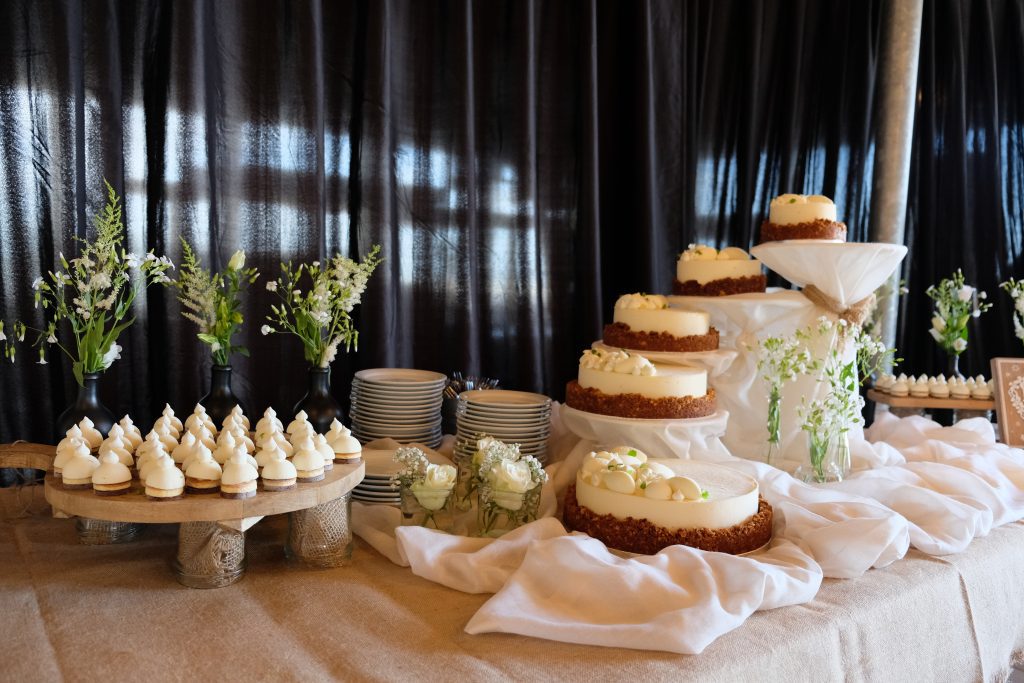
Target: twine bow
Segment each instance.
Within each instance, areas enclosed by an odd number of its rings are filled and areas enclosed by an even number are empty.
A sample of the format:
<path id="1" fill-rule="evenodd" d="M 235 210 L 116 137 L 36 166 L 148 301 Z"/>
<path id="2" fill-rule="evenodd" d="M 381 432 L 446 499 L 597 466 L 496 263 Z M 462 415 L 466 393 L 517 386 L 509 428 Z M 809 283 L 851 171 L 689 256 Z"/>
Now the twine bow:
<path id="1" fill-rule="evenodd" d="M 808 285 L 801 291 L 812 302 L 837 314 L 839 318 L 856 325 L 862 325 L 869 316 L 876 302 L 876 295 L 872 293 L 863 299 L 845 308 L 839 301 L 828 295 L 813 285 Z"/>

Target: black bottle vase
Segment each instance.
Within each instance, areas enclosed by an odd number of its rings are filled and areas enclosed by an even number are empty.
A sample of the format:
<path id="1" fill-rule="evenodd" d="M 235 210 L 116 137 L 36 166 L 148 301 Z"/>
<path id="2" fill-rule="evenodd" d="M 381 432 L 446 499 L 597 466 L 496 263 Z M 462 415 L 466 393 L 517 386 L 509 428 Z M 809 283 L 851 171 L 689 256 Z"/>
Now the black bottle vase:
<path id="1" fill-rule="evenodd" d="M 63 439 L 67 430 L 87 416 L 93 422 L 94 426 L 102 435 L 106 436 L 115 422 L 114 415 L 100 402 L 98 392 L 101 373 L 89 373 L 83 375 L 83 384 L 79 386 L 78 392 L 75 402 L 70 406 L 58 417 L 56 425 L 56 439 Z"/>
<path id="2" fill-rule="evenodd" d="M 233 393 L 231 384 L 232 374 L 232 365 L 218 365 L 214 364 L 211 369 L 210 391 L 199 400 L 219 430 L 225 418 L 229 415 L 236 405 L 240 406 L 245 414 L 245 407 L 239 399 Z"/>
<path id="3" fill-rule="evenodd" d="M 308 370 L 309 385 L 307 393 L 293 408 L 293 415 L 301 411 L 305 411 L 311 424 L 318 433 L 325 433 L 329 430 L 331 422 L 335 419 L 343 421 L 344 415 L 341 405 L 330 393 L 330 368 L 312 367 Z"/>

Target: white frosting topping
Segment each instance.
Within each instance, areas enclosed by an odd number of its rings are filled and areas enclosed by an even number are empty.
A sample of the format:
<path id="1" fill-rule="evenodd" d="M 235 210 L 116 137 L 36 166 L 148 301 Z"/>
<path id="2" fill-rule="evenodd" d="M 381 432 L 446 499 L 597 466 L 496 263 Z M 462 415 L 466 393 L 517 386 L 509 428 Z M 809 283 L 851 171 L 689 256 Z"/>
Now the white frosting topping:
<path id="1" fill-rule="evenodd" d="M 98 449 L 103 440 L 102 434 L 96 429 L 92 420 L 85 416 L 78 425 L 83 436 L 91 449 Z"/>
<path id="2" fill-rule="evenodd" d="M 125 441 L 129 444 L 130 450 L 134 451 L 142 443 L 143 439 L 141 432 L 137 426 L 133 422 L 130 416 L 126 414 L 118 424 L 123 431 Z"/>
<path id="3" fill-rule="evenodd" d="M 195 435 L 191 432 L 186 432 L 182 439 L 181 443 L 176 446 L 171 453 L 174 462 L 184 466 L 190 457 L 194 456 L 196 452 L 197 440 Z"/>
<path id="4" fill-rule="evenodd" d="M 80 435 L 69 440 L 65 438 L 58 447 L 54 463 L 55 469 L 63 469 L 74 458 L 80 456 L 90 456 L 90 450 L 85 441 Z"/>
<path id="5" fill-rule="evenodd" d="M 626 294 L 619 297 L 615 304 L 615 309 L 628 309 L 659 310 L 668 308 L 668 302 L 666 297 L 661 295 L 651 295 L 639 293 Z"/>
<path id="6" fill-rule="evenodd" d="M 241 451 L 232 455 L 228 461 L 224 464 L 221 480 L 221 484 L 233 485 L 255 481 L 258 477 L 258 470 L 248 460 L 248 455 Z"/>
<path id="7" fill-rule="evenodd" d="M 92 478 L 93 484 L 118 484 L 131 480 L 131 472 L 128 467 L 123 464 L 116 453 L 112 452 L 107 452 L 99 456 L 99 466 L 93 471 Z"/>
<path id="8" fill-rule="evenodd" d="M 272 458 L 263 466 L 262 476 L 264 481 L 271 480 L 289 480 L 297 477 L 297 471 L 294 465 L 289 461 L 284 458 L 283 452 L 278 449 L 272 452 Z"/>
<path id="9" fill-rule="evenodd" d="M 184 427 L 180 419 L 176 417 L 173 410 L 169 404 L 166 404 L 162 412 L 162 417 L 167 418 L 177 433 L 180 433 L 184 428 Z"/>
<path id="10" fill-rule="evenodd" d="M 313 440 L 316 449 L 322 457 L 325 463 L 333 463 L 335 452 L 324 436 L 320 434 L 316 434 Z"/>
<path id="11" fill-rule="evenodd" d="M 240 447 L 244 447 L 247 453 L 253 453 L 255 450 L 255 444 L 249 436 L 247 431 L 240 425 L 238 425 L 229 430 L 233 438 Z"/>
<path id="12" fill-rule="evenodd" d="M 616 351 L 606 352 L 588 349 L 583 352 L 579 362 L 581 368 L 591 369 L 637 376 L 653 376 L 657 374 L 655 366 L 646 358 L 638 354 L 632 354 L 622 351 Z"/>
<path id="13" fill-rule="evenodd" d="M 213 480 L 220 480 L 222 472 L 222 468 L 213 458 L 209 449 L 201 444 L 199 444 L 191 462 L 185 470 L 185 475 L 196 479 Z"/>
<path id="14" fill-rule="evenodd" d="M 165 462 L 175 469 L 180 469 L 176 467 L 174 462 L 170 455 L 162 451 L 144 461 L 140 460 L 139 471 L 139 478 L 145 483 L 149 474 L 156 468 L 163 467 Z"/>
<path id="15" fill-rule="evenodd" d="M 272 407 L 268 407 L 264 413 L 262 418 L 257 422 L 255 431 L 258 437 L 272 431 L 283 431 L 283 425 L 280 420 L 276 417 L 276 413 Z"/>
<path id="16" fill-rule="evenodd" d="M 334 453 L 343 454 L 352 454 L 361 452 L 362 448 L 360 442 L 352 435 L 350 430 L 344 426 L 336 419 L 332 421 L 330 430 L 326 438 Z"/>
<path id="17" fill-rule="evenodd" d="M 695 261 L 738 261 L 751 260 L 751 256 L 743 249 L 736 247 L 727 247 L 719 251 L 712 247 L 701 244 L 690 244 L 687 249 L 680 256 L 680 260 L 684 262 Z"/>
<path id="18" fill-rule="evenodd" d="M 286 432 L 290 435 L 294 434 L 298 430 L 304 428 L 308 425 L 311 430 L 312 426 L 308 421 L 308 415 L 304 410 L 300 410 L 296 415 L 294 420 L 288 425 Z"/>
<path id="19" fill-rule="evenodd" d="M 278 445 L 285 453 L 286 457 L 291 458 L 294 454 L 294 447 L 285 436 L 283 432 L 275 432 L 270 436 L 276 441 Z"/>
<path id="20" fill-rule="evenodd" d="M 295 453 L 291 461 L 298 471 L 311 471 L 323 468 L 324 461 L 322 456 L 316 448 L 311 437 L 307 436 L 295 446 Z"/>
<path id="21" fill-rule="evenodd" d="M 230 431 L 224 430 L 218 440 L 216 448 L 213 452 L 214 459 L 221 465 L 225 464 L 232 456 L 235 452 L 238 445 Z"/>
<path id="22" fill-rule="evenodd" d="M 170 436 L 176 443 L 181 434 L 181 429 L 177 428 L 172 420 L 166 416 L 162 416 L 157 419 L 153 426 L 153 431 L 156 431 L 158 434 Z"/>
<path id="23" fill-rule="evenodd" d="M 121 436 L 114 432 L 115 428 L 119 430 L 121 429 L 115 424 L 111 431 L 112 436 L 108 436 L 101 444 L 99 450 L 99 455 L 102 456 L 108 453 L 113 453 L 118 457 L 119 461 L 129 467 L 133 465 L 134 461 Z"/>
<path id="24" fill-rule="evenodd" d="M 286 457 L 285 453 L 274 438 L 268 437 L 265 441 L 261 442 L 260 449 L 256 455 L 256 459 L 258 467 L 264 467 L 270 462 L 274 460 L 279 456 L 282 460 Z"/>
<path id="25" fill-rule="evenodd" d="M 152 488 L 164 490 L 177 490 L 183 488 L 185 481 L 185 477 L 181 470 L 176 467 L 170 459 L 165 458 L 156 462 L 152 468 L 148 471 L 144 483 L 147 488 Z"/>
<path id="26" fill-rule="evenodd" d="M 90 479 L 93 472 L 99 465 L 99 460 L 87 452 L 83 453 L 78 452 L 66 464 L 62 470 L 62 477 L 66 480 L 86 480 Z"/>

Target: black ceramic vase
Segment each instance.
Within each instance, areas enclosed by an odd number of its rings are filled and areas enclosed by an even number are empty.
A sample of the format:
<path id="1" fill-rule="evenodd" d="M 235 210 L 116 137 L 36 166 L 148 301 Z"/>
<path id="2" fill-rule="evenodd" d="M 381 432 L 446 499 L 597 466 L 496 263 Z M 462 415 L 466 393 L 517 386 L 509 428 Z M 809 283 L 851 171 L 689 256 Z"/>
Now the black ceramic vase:
<path id="1" fill-rule="evenodd" d="M 341 405 L 330 393 L 330 368 L 311 367 L 308 371 L 309 387 L 306 395 L 293 407 L 293 415 L 301 411 L 305 411 L 311 424 L 318 433 L 326 433 L 329 429 L 331 423 L 335 418 L 343 422 L 344 415 Z"/>
<path id="2" fill-rule="evenodd" d="M 98 392 L 101 373 L 88 373 L 83 376 L 83 383 L 79 388 L 76 401 L 57 418 L 55 438 L 63 440 L 66 431 L 86 417 L 90 418 L 96 429 L 105 437 L 115 422 L 113 414 L 100 402 Z"/>
<path id="3" fill-rule="evenodd" d="M 245 414 L 245 407 L 233 393 L 231 385 L 232 371 L 232 365 L 215 365 L 211 367 L 210 391 L 199 400 L 219 430 L 225 418 L 231 413 L 236 404 L 240 406 Z"/>

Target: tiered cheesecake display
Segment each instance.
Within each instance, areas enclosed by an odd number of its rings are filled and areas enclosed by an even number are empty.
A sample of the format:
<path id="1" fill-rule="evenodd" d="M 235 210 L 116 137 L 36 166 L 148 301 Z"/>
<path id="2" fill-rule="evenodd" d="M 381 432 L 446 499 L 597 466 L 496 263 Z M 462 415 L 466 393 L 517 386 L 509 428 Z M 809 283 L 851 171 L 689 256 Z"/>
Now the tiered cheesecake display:
<path id="1" fill-rule="evenodd" d="M 606 325 L 603 331 L 603 342 L 607 345 L 631 350 L 669 352 L 695 352 L 716 350 L 719 345 L 719 332 L 710 326 L 708 312 L 670 307 L 665 296 L 641 294 L 627 294 L 620 297 L 615 304 L 612 324 Z"/>
<path id="2" fill-rule="evenodd" d="M 656 365 L 640 354 L 618 351 L 585 350 L 579 361 L 578 379 L 568 382 L 566 393 L 566 404 L 574 409 L 597 414 L 629 418 L 672 419 L 705 417 L 714 413 L 716 409 L 714 389 L 707 386 L 707 370 L 687 365 Z"/>
<path id="3" fill-rule="evenodd" d="M 846 241 L 847 229 L 844 223 L 837 221 L 836 206 L 830 198 L 820 195 L 783 194 L 771 200 L 768 219 L 761 225 L 761 243 L 776 241 L 804 239 Z"/>
<path id="4" fill-rule="evenodd" d="M 673 284 L 673 290 L 676 295 L 689 296 L 724 296 L 745 293 L 764 292 L 766 288 L 766 277 L 762 271 L 761 262 L 753 258 L 745 251 L 737 247 L 727 247 L 719 251 L 712 247 L 692 244 L 680 256 L 677 263 L 676 278 Z"/>
<path id="5" fill-rule="evenodd" d="M 592 452 L 585 457 L 574 484 L 567 490 L 563 517 L 568 529 L 585 533 L 616 549 L 634 553 L 653 554 L 671 545 L 682 544 L 705 550 L 735 554 L 750 552 L 767 544 L 771 539 L 773 514 L 771 506 L 760 496 L 757 481 L 739 472 L 713 463 L 674 459 L 654 460 L 635 448 L 622 447 L 609 451 Z"/>

